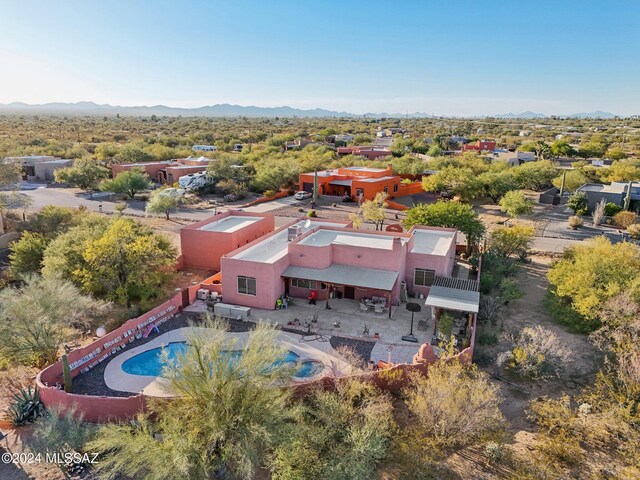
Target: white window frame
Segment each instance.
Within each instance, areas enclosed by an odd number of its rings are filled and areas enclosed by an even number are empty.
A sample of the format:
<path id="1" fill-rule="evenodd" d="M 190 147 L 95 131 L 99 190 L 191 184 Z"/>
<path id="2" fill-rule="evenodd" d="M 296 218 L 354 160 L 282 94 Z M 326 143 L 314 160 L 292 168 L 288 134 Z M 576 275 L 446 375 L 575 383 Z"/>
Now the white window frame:
<path id="1" fill-rule="evenodd" d="M 303 279 L 297 278 L 291 278 L 291 286 L 304 289 L 315 290 L 317 289 L 317 282 L 312 280 Z M 304 285 L 305 281 L 307 284 L 307 286 Z"/>
<path id="2" fill-rule="evenodd" d="M 414 271 L 414 286 L 419 286 L 428 287 L 432 286 L 433 282 L 435 278 L 435 270 L 430 269 L 416 268 Z M 427 275 L 431 275 L 431 279 L 429 282 Z"/>
<path id="3" fill-rule="evenodd" d="M 256 296 L 257 288 L 257 282 L 255 277 L 241 276 L 237 276 L 237 290 L 238 294 Z M 251 283 L 253 283 L 253 293 L 251 290 Z M 241 281 L 244 282 L 244 286 L 241 288 Z"/>

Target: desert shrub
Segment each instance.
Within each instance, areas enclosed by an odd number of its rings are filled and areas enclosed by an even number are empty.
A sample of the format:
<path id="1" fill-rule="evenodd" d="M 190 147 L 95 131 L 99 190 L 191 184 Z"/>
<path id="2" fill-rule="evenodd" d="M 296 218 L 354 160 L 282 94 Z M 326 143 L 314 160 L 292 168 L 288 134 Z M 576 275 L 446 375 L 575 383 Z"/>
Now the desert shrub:
<path id="1" fill-rule="evenodd" d="M 570 304 L 549 291 L 545 296 L 544 303 L 546 309 L 555 321 L 567 327 L 571 332 L 578 333 L 589 333 L 596 329 L 599 325 L 598 321 L 589 321 L 577 312 L 571 308 Z"/>
<path id="2" fill-rule="evenodd" d="M 414 438 L 414 443 L 438 449 L 444 449 L 472 444 L 484 438 L 490 438 L 500 433 L 504 423 L 504 419 L 498 407 L 499 403 L 498 388 L 490 382 L 487 375 L 473 366 L 465 366 L 455 361 L 450 363 L 438 362 L 430 367 L 428 376 L 417 375 L 412 378 L 412 383 L 405 391 L 407 407 L 414 417 L 416 423 L 407 429 L 408 434 Z"/>
<path id="3" fill-rule="evenodd" d="M 615 215 L 621 211 L 622 211 L 622 207 L 612 202 L 609 202 L 605 204 L 605 215 L 611 217 L 615 216 Z"/>
<path id="4" fill-rule="evenodd" d="M 501 461 L 505 456 L 505 450 L 503 445 L 494 441 L 490 441 L 485 444 L 484 453 L 485 457 L 489 459 L 489 461 L 493 463 L 497 463 Z"/>
<path id="5" fill-rule="evenodd" d="M 600 225 L 602 222 L 604 218 L 605 214 L 605 199 L 603 198 L 595 207 L 593 210 L 592 215 L 594 225 Z"/>
<path id="6" fill-rule="evenodd" d="M 614 223 L 618 226 L 624 229 L 628 228 L 632 224 L 636 223 L 637 219 L 637 215 L 633 212 L 627 211 L 622 211 L 618 213 L 613 217 Z"/>
<path id="7" fill-rule="evenodd" d="M 89 459 L 93 456 L 83 457 L 82 453 L 86 443 L 91 440 L 96 430 L 96 426 L 83 422 L 83 416 L 77 413 L 74 407 L 63 412 L 54 409 L 47 412 L 35 422 L 32 436 L 26 437 L 25 443 L 32 452 L 39 454 L 44 458 L 48 455 L 55 455 L 55 458 L 65 458 L 65 464 L 56 463 L 56 465 L 73 474 L 77 475 L 83 472 L 86 466 L 81 460 Z"/>
<path id="8" fill-rule="evenodd" d="M 627 232 L 630 236 L 632 238 L 637 240 L 640 239 L 640 224 L 632 224 L 627 227 Z"/>
<path id="9" fill-rule="evenodd" d="M 525 226 L 511 226 L 497 229 L 490 234 L 489 249 L 493 253 L 499 257 L 506 258 L 512 255 L 516 255 L 521 259 L 525 259 L 532 242 L 534 234 L 534 228 Z"/>
<path id="10" fill-rule="evenodd" d="M 223 201 L 228 202 L 233 202 L 237 200 L 236 196 L 232 194 L 231 194 L 224 195 L 223 200 Z"/>
<path id="11" fill-rule="evenodd" d="M 511 278 L 504 278 L 500 283 L 500 298 L 504 304 L 507 304 L 509 301 L 518 299 L 524 296 L 524 292 L 520 289 L 518 283 L 515 279 Z"/>
<path id="12" fill-rule="evenodd" d="M 511 342 L 512 346 L 511 350 L 501 353 L 498 357 L 498 364 L 517 373 L 522 376 L 537 379 L 548 378 L 559 375 L 569 357 L 570 353 L 560 342 L 557 336 L 551 331 L 538 325 L 534 327 L 525 327 L 517 333 L 505 334 L 505 339 Z"/>
<path id="13" fill-rule="evenodd" d="M 569 228 L 574 229 L 574 230 L 584 225 L 584 221 L 582 217 L 578 216 L 570 216 L 568 219 L 568 224 Z"/>
<path id="14" fill-rule="evenodd" d="M 498 343 L 498 335 L 493 332 L 487 331 L 483 329 L 483 330 L 478 333 L 476 339 L 477 343 L 481 345 L 491 346 Z"/>
<path id="15" fill-rule="evenodd" d="M 588 207 L 588 200 L 586 194 L 583 192 L 577 192 L 570 196 L 567 202 L 567 206 L 577 215 L 583 215 L 587 213 Z"/>
<path id="16" fill-rule="evenodd" d="M 264 197 L 266 197 L 268 198 L 273 196 L 276 195 L 277 192 L 274 190 L 267 190 L 263 192 Z"/>

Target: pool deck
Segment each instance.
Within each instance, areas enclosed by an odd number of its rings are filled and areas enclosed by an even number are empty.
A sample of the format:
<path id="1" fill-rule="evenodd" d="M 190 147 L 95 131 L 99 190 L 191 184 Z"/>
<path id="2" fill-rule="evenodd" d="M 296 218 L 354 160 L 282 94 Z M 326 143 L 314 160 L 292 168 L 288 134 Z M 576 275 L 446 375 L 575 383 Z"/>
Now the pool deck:
<path id="1" fill-rule="evenodd" d="M 205 337 L 211 333 L 210 329 L 197 327 L 184 327 L 167 332 L 144 344 L 125 351 L 114 358 L 107 364 L 104 374 L 105 384 L 111 389 L 125 392 L 138 393 L 156 397 L 174 397 L 167 380 L 160 377 L 152 376 L 132 375 L 124 372 L 121 367 L 125 361 L 139 354 L 149 350 L 162 347 L 170 343 L 183 342 L 189 337 L 194 334 Z M 277 337 L 278 343 L 287 349 L 299 355 L 301 361 L 314 360 L 322 362 L 326 367 L 315 376 L 303 379 L 291 379 L 295 383 L 309 381 L 325 375 L 342 376 L 350 372 L 351 368 L 332 347 L 328 341 L 304 338 L 300 335 L 286 332 L 278 332 Z M 230 349 L 235 350 L 243 349 L 251 332 L 226 332 L 225 337 L 229 339 Z"/>

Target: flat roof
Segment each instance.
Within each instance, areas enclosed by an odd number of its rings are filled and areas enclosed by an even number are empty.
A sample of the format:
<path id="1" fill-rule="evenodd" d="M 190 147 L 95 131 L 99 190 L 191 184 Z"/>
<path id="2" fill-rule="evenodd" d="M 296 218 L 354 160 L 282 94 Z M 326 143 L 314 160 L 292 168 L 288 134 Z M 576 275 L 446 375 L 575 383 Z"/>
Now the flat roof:
<path id="1" fill-rule="evenodd" d="M 397 178 L 398 177 L 388 176 L 383 176 L 385 177 L 373 178 L 361 178 L 357 180 L 361 182 L 374 183 L 384 181 L 392 180 Z"/>
<path id="2" fill-rule="evenodd" d="M 455 232 L 443 230 L 429 230 L 415 229 L 413 231 L 414 243 L 411 253 L 435 255 L 443 256 L 447 254 L 454 239 Z"/>
<path id="3" fill-rule="evenodd" d="M 406 243 L 407 239 L 402 237 L 398 237 L 368 233 L 320 229 L 299 241 L 299 244 L 315 246 L 326 246 L 330 244 L 341 245 L 346 245 L 365 248 L 375 248 L 379 249 L 392 250 L 394 238 L 401 238 L 401 242 Z"/>
<path id="4" fill-rule="evenodd" d="M 425 305 L 458 311 L 478 313 L 479 307 L 479 299 L 480 295 L 478 291 L 472 291 L 433 285 L 430 289 L 425 301 Z"/>
<path id="5" fill-rule="evenodd" d="M 354 166 L 350 167 L 345 167 L 345 169 L 352 170 L 368 172 L 377 172 L 375 173 L 387 171 L 386 170 L 388 169 L 382 168 L 378 168 L 359 166 Z"/>
<path id="6" fill-rule="evenodd" d="M 266 238 L 246 249 L 234 255 L 229 255 L 229 257 L 239 259 L 263 263 L 273 263 L 287 254 L 289 241 L 288 238 L 288 226 L 301 226 L 301 235 L 319 226 L 344 227 L 345 223 L 340 223 L 320 222 L 311 220 L 306 228 L 305 225 L 308 221 L 303 219 L 292 225 L 282 227 L 277 233 Z"/>
<path id="7" fill-rule="evenodd" d="M 327 283 L 391 291 L 398 277 L 398 272 L 375 269 L 334 264 L 325 269 L 316 269 L 294 266 L 290 266 L 283 272 L 283 276 L 291 278 L 299 278 Z"/>
<path id="8" fill-rule="evenodd" d="M 213 232 L 220 232 L 231 233 L 246 227 L 262 219 L 262 217 L 236 216 L 232 215 L 199 227 L 198 230 L 201 230 Z"/>

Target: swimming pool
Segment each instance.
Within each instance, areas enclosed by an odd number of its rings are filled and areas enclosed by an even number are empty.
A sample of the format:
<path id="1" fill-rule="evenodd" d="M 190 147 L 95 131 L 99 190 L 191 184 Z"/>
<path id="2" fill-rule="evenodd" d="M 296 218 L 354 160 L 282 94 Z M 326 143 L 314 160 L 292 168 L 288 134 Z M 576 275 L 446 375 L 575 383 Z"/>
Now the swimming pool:
<path id="1" fill-rule="evenodd" d="M 122 370 L 126 373 L 132 375 L 136 375 L 158 377 L 162 375 L 162 368 L 166 365 L 163 361 L 162 354 L 163 349 L 167 351 L 167 359 L 171 362 L 176 360 L 187 348 L 186 342 L 173 342 L 165 346 L 148 350 L 128 359 L 122 363 Z M 289 350 L 281 359 L 273 363 L 274 367 L 283 363 L 298 363 L 300 367 L 293 376 L 299 378 L 308 378 L 319 374 L 324 368 L 324 363 L 314 360 L 299 362 L 299 355 Z M 238 359 L 242 354 L 242 350 L 236 350 L 232 351 L 224 351 L 223 354 L 228 357 L 230 363 Z"/>

